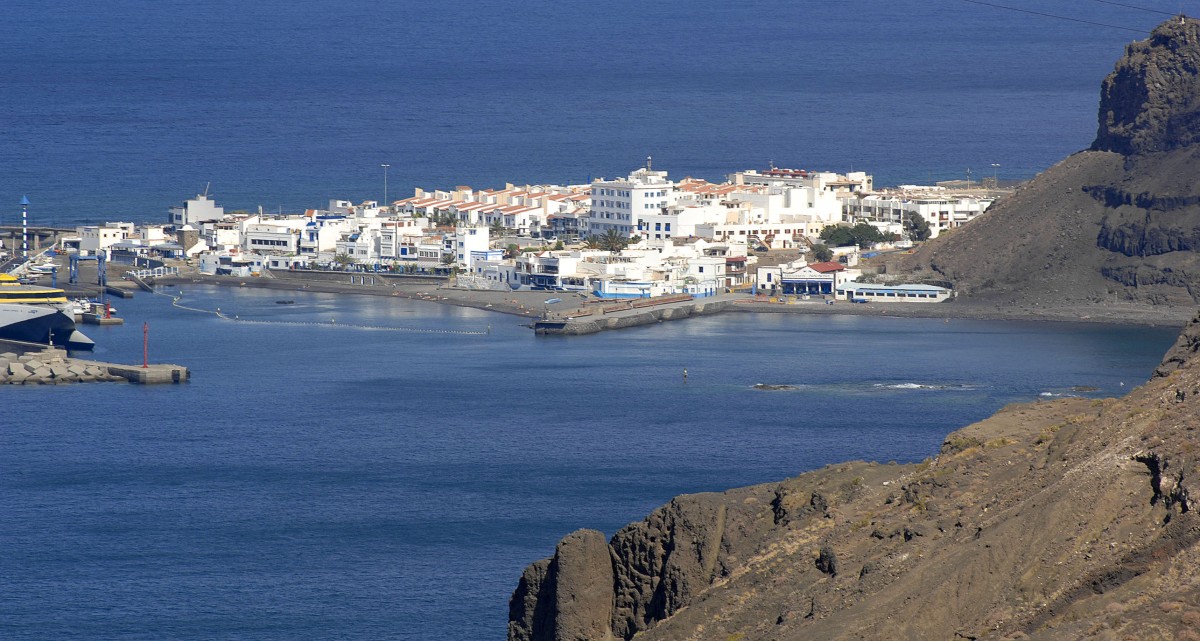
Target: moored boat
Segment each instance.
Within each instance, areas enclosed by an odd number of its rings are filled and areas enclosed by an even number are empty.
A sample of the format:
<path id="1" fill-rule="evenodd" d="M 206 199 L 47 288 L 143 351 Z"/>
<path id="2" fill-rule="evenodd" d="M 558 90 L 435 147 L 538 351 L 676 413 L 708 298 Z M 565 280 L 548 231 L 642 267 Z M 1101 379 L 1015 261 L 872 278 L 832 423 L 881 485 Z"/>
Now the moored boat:
<path id="1" fill-rule="evenodd" d="M 66 304 L 68 300 L 63 289 L 23 283 L 16 277 L 9 274 L 0 274 L 0 303 L 33 304 Z"/>
<path id="2" fill-rule="evenodd" d="M 59 308 L 47 305 L 0 303 L 0 339 L 64 346 L 71 350 L 90 350 L 95 347 L 92 340 L 76 329 L 74 318 Z"/>

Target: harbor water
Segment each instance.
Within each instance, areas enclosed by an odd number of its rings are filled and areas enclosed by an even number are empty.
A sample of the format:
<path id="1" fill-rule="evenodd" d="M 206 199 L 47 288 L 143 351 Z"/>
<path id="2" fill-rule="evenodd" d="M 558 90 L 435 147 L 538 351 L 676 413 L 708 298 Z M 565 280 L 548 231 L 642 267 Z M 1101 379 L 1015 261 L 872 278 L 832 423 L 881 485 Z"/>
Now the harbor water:
<path id="1" fill-rule="evenodd" d="M 612 532 L 679 494 L 774 481 L 826 464 L 852 459 L 910 462 L 932 455 L 947 432 L 984 417 L 1006 404 L 1065 395 L 1116 396 L 1145 380 L 1175 336 L 1176 329 L 902 318 L 730 313 L 571 339 L 535 337 L 522 318 L 405 299 L 287 292 L 291 305 L 276 304 L 281 293 L 234 287 L 185 287 L 181 304 L 238 318 L 173 308 L 170 297 L 141 294 L 120 304 L 125 326 L 92 328 L 97 359 L 132 363 L 141 361 L 143 323 L 148 323 L 150 359 L 188 365 L 192 382 L 170 386 L 107 384 L 3 389 L 4 425 L 0 432 L 0 533 L 5 596 L 0 601 L 0 639 L 379 639 L 480 641 L 504 639 L 508 597 L 526 563 L 551 554 L 558 538 L 581 526 Z M 754 388 L 758 383 L 788 387 L 771 392 Z"/>

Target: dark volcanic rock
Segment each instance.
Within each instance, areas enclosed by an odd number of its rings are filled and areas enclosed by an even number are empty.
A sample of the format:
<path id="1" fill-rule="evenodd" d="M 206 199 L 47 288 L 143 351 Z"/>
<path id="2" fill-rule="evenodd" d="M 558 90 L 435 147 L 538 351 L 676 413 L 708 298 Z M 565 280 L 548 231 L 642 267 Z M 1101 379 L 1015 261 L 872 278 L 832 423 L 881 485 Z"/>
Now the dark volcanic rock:
<path id="1" fill-rule="evenodd" d="M 1191 359 L 1195 358 L 1197 353 L 1200 353 L 1200 314 L 1198 314 L 1183 330 L 1175 343 L 1168 351 L 1162 362 L 1154 373 L 1154 377 L 1164 377 L 1169 375 Z M 1188 390 L 1179 390 L 1185 394 Z"/>
<path id="2" fill-rule="evenodd" d="M 594 530 L 578 530 L 559 542 L 554 557 L 534 563 L 526 569 L 510 601 L 508 636 L 509 641 L 588 641 L 610 639 L 613 602 L 613 566 L 608 545 L 602 533 Z"/>
<path id="3" fill-rule="evenodd" d="M 898 639 L 1192 639 L 1200 620 L 1200 360 L 1200 316 L 1165 358 L 1159 375 L 1121 400 L 1073 398 L 1010 406 L 986 420 L 950 435 L 936 457 L 915 465 L 844 464 L 779 483 L 712 494 L 682 496 L 620 532 L 606 546 L 598 532 L 578 532 L 564 539 L 553 558 L 530 565 L 513 595 L 509 639 L 517 641 L 636 639 L 640 641 L 770 641 Z M 906 500 L 888 500 L 901 487 Z"/>
<path id="4" fill-rule="evenodd" d="M 555 608 L 554 641 L 590 641 L 611 638 L 611 624 L 613 604 L 613 567 L 607 542 L 603 534 L 594 530 L 579 530 L 567 536 L 558 544 L 552 565 L 555 576 Z"/>
<path id="5" fill-rule="evenodd" d="M 996 204 L 969 225 L 930 241 L 899 268 L 914 271 L 919 278 L 949 279 L 961 299 L 1041 309 L 1095 307 L 1097 315 L 1116 302 L 1192 308 L 1200 299 L 1200 185 L 1194 178 L 1200 171 L 1200 27 L 1196 20 L 1173 18 L 1156 29 L 1149 39 L 1132 44 L 1103 84 L 1098 135 L 1091 150 L 1070 156 Z"/>
<path id="6" fill-rule="evenodd" d="M 1196 21 L 1180 17 L 1169 20 L 1156 28 L 1149 39 L 1128 45 L 1126 53 L 1103 83 L 1100 102 L 1098 135 L 1092 146 L 1092 150 L 1116 152 L 1127 155 L 1169 151 L 1200 142 L 1200 27 Z"/>

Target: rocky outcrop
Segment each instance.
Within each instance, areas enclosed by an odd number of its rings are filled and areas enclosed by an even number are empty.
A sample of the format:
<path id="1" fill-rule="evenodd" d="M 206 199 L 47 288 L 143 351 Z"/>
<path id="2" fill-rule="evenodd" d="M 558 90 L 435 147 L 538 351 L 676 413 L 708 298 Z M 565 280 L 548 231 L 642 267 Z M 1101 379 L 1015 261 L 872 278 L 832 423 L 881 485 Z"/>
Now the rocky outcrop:
<path id="1" fill-rule="evenodd" d="M 923 276 L 951 280 L 961 300 L 1024 306 L 1035 309 L 1101 307 L 1119 303 L 1190 307 L 1200 302 L 1200 188 L 1194 178 L 1200 165 L 1200 38 L 1200 21 L 1173 17 L 1154 31 L 1150 38 L 1130 45 L 1102 86 L 1097 137 L 1089 151 L 1079 152 L 1044 172 L 969 225 L 933 240 L 896 268 Z"/>
<path id="2" fill-rule="evenodd" d="M 1154 373 L 1155 378 L 1168 376 L 1186 363 L 1196 358 L 1196 354 L 1200 354 L 1200 314 L 1199 314 L 1185 326 L 1173 346 L 1169 349 L 1161 363 Z"/>
<path id="3" fill-rule="evenodd" d="M 1103 81 L 1100 100 L 1098 135 L 1091 148 L 1098 151 L 1111 151 L 1126 155 L 1144 154 L 1175 150 L 1200 141 L 1200 27 L 1196 21 L 1179 17 L 1167 21 L 1155 29 L 1147 40 L 1130 44 L 1113 72 Z"/>
<path id="4" fill-rule="evenodd" d="M 510 618 L 508 638 L 515 641 L 535 641 L 543 639 L 558 641 L 604 641 L 612 639 L 613 587 L 613 566 L 607 541 L 602 533 L 594 530 L 578 530 L 559 542 L 554 557 L 531 565 L 525 572 L 516 591 L 510 601 Z"/>
<path id="5" fill-rule="evenodd" d="M 779 483 L 678 498 L 604 542 L 599 533 L 573 534 L 561 543 L 554 557 L 530 565 L 512 598 L 510 640 L 590 639 L 783 641 L 813 639 L 1193 639 L 1200 625 L 1200 411 L 1200 315 L 1167 354 L 1152 380 L 1120 400 L 1063 399 L 1008 407 L 991 418 L 949 435 L 935 457 L 914 465 L 850 463 L 822 469 Z M 608 554 L 611 574 L 598 565 Z"/>

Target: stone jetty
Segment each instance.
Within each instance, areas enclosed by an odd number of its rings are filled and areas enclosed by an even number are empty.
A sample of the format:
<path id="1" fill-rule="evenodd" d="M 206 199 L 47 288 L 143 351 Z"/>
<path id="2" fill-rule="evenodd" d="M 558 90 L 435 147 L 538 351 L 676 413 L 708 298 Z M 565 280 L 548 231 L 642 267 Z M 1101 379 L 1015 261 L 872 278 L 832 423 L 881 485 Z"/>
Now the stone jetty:
<path id="1" fill-rule="evenodd" d="M 695 299 L 689 296 L 664 297 L 660 299 L 638 299 L 615 303 L 596 308 L 588 314 L 563 318 L 553 317 L 538 319 L 531 325 L 537 335 L 575 336 L 687 318 L 694 316 L 713 314 L 723 311 L 741 296 L 725 294 L 707 298 Z"/>
<path id="2" fill-rule="evenodd" d="M 0 341 L 0 384 L 19 385 L 45 385 L 98 382 L 179 383 L 187 381 L 190 375 L 188 369 L 179 365 L 157 364 L 144 367 L 109 363 L 71 358 L 63 349 L 8 341 Z"/>

